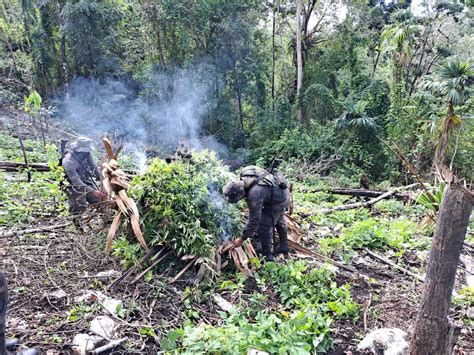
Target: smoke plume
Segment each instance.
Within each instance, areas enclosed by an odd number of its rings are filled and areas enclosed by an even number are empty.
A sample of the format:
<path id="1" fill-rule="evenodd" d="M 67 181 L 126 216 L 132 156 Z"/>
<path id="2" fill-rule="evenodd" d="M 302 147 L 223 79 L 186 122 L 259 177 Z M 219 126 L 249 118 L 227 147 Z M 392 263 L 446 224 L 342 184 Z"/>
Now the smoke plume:
<path id="1" fill-rule="evenodd" d="M 87 136 L 97 141 L 106 133 L 119 138 L 125 146 L 125 150 L 143 160 L 142 153 L 146 146 L 153 146 L 164 154 L 170 153 L 181 143 L 198 150 L 208 148 L 215 151 L 222 158 L 228 158 L 228 149 L 211 136 L 203 137 L 202 120 L 213 108 L 214 100 L 210 99 L 209 88 L 205 80 L 199 79 L 192 71 L 180 70 L 170 74 L 148 72 L 144 81 L 140 83 L 110 78 L 96 79 L 77 78 L 70 83 L 68 98 L 57 98 L 56 103 L 60 119 L 78 134 Z"/>

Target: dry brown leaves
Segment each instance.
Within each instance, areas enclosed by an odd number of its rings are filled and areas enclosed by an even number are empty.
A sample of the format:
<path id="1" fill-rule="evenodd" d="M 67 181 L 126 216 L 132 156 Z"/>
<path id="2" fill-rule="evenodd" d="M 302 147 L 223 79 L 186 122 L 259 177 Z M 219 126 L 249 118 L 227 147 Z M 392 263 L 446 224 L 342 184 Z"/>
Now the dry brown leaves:
<path id="1" fill-rule="evenodd" d="M 111 143 L 108 137 L 104 137 L 103 141 L 109 160 L 101 164 L 101 185 L 110 198 L 114 200 L 118 208 L 117 213 L 113 221 L 108 233 L 105 250 L 106 254 L 110 253 L 113 240 L 121 223 L 123 217 L 128 217 L 135 236 L 144 249 L 148 251 L 148 247 L 145 241 L 141 230 L 138 209 L 134 200 L 128 196 L 127 191 L 129 184 L 129 177 L 124 171 L 120 169 L 116 157 L 118 151 L 114 154 Z"/>

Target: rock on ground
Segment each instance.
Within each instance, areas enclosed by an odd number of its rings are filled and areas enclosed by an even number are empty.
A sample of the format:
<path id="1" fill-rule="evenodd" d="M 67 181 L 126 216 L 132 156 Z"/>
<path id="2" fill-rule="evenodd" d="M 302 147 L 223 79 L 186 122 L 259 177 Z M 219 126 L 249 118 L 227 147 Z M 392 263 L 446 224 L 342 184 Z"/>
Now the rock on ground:
<path id="1" fill-rule="evenodd" d="M 409 345 L 405 340 L 406 332 L 398 328 L 382 328 L 371 332 L 365 336 L 358 346 L 357 350 L 362 351 L 368 351 L 377 354 L 382 353 L 385 355 L 404 355 L 407 353 Z"/>

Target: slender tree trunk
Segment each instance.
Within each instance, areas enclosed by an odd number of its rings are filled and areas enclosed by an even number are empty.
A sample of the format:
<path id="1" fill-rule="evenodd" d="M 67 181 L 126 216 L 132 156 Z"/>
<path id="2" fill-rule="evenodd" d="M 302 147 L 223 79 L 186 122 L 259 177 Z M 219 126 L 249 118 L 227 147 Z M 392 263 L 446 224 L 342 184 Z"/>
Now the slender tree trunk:
<path id="1" fill-rule="evenodd" d="M 438 144 L 436 148 L 434 159 L 434 165 L 438 172 L 440 172 L 445 160 L 445 155 L 448 147 L 451 134 L 454 125 L 453 120 L 454 116 L 454 112 L 453 103 L 449 101 L 448 111 L 447 115 L 443 121 L 441 130 Z"/>
<path id="2" fill-rule="evenodd" d="M 297 68 L 297 84 L 296 91 L 297 101 L 296 99 L 297 105 L 297 122 L 301 124 L 302 118 L 302 107 L 301 103 L 300 94 L 302 84 L 303 74 L 302 52 L 301 37 L 301 0 L 296 0 L 296 46 Z"/>
<path id="3" fill-rule="evenodd" d="M 236 95 L 236 112 L 238 121 L 238 125 L 239 133 L 245 132 L 244 131 L 243 118 L 242 99 L 241 91 L 239 86 L 237 86 Z"/>
<path id="4" fill-rule="evenodd" d="M 447 316 L 449 310 L 456 273 L 462 247 L 471 215 L 474 199 L 473 193 L 459 184 L 453 184 L 448 187 L 443 198 L 437 222 L 426 272 L 426 278 L 420 307 L 411 344 L 410 351 L 411 355 L 440 355 L 451 354 L 456 340 L 456 328 L 449 324 Z"/>
<path id="5" fill-rule="evenodd" d="M 272 20 L 272 67 L 271 86 L 272 108 L 272 114 L 274 118 L 275 112 L 275 43 L 276 21 L 276 7 L 275 2 L 274 0 L 272 15 L 273 15 Z"/>
<path id="6" fill-rule="evenodd" d="M 61 34 L 60 42 L 61 66 L 60 70 L 61 76 L 61 84 L 65 90 L 66 98 L 69 99 L 68 76 L 67 64 L 66 49 L 66 42 L 65 35 Z M 56 0 L 56 18 L 60 32 L 62 33 L 63 21 L 61 14 L 61 5 L 59 0 Z"/>
<path id="7" fill-rule="evenodd" d="M 377 54 L 372 67 L 371 79 L 373 80 L 375 76 L 377 66 L 378 66 L 379 59 L 381 54 L 381 51 L 379 50 L 377 50 Z"/>

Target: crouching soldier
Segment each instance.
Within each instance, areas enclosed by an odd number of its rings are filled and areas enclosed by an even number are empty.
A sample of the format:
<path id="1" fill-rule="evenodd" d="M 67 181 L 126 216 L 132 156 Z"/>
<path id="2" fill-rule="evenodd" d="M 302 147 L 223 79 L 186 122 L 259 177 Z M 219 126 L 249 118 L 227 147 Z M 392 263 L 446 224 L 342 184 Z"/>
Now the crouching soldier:
<path id="1" fill-rule="evenodd" d="M 72 145 L 70 150 L 66 153 L 62 160 L 62 165 L 69 183 L 69 185 L 66 190 L 68 196 L 69 210 L 72 215 L 77 217 L 86 209 L 88 205 L 98 203 L 107 195 L 98 190 L 93 180 L 94 178 L 99 179 L 99 170 L 93 159 L 91 154 L 92 148 L 92 141 L 85 137 L 79 137 Z"/>
<path id="2" fill-rule="evenodd" d="M 241 246 L 243 242 L 250 237 L 256 237 L 260 239 L 262 248 L 262 253 L 266 261 L 273 261 L 272 246 L 272 241 L 275 227 L 279 237 L 279 246 L 275 250 L 275 254 L 283 253 L 288 255 L 287 227 L 285 219 L 285 212 L 289 206 L 291 198 L 290 193 L 284 180 L 280 173 L 271 174 L 265 170 L 256 166 L 248 166 L 242 170 L 240 180 L 230 182 L 224 188 L 224 193 L 227 199 L 231 203 L 236 203 L 245 197 L 249 208 L 249 216 L 248 221 L 243 231 L 242 236 L 234 241 L 234 246 Z"/>
<path id="3" fill-rule="evenodd" d="M 3 272 L 0 272 L 0 355 L 5 355 L 9 354 L 7 350 L 10 350 L 17 346 L 19 343 L 18 339 L 6 339 L 5 330 L 6 316 L 6 312 L 8 301 L 8 287 L 6 278 Z M 20 352 L 15 353 L 18 355 L 36 355 L 37 353 L 36 349 L 27 349 L 27 350 Z"/>

